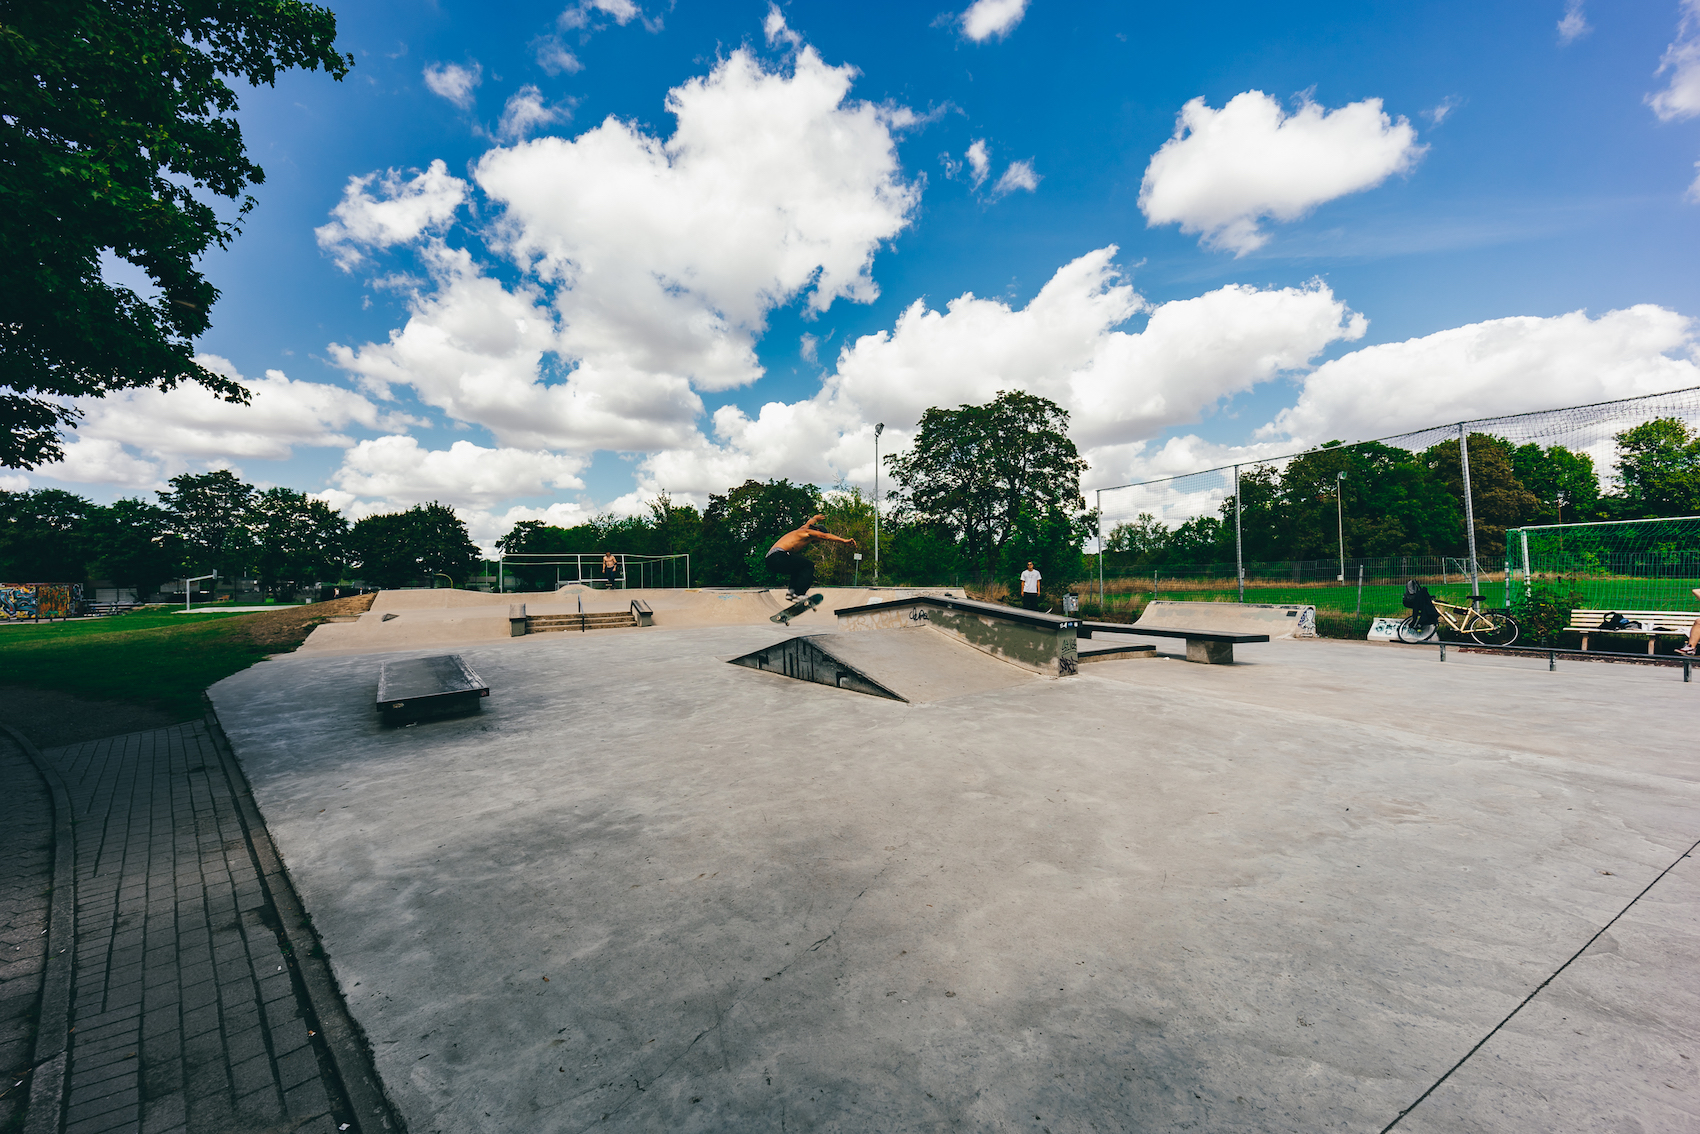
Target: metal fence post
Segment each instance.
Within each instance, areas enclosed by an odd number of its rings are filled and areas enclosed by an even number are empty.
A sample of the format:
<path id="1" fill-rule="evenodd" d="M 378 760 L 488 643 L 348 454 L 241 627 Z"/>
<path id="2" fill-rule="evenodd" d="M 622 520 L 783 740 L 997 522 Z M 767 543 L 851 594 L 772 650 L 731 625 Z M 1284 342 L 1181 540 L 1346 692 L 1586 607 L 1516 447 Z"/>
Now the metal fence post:
<path id="1" fill-rule="evenodd" d="M 1105 600 L 1104 567 L 1103 562 L 1105 551 L 1102 506 L 1102 490 L 1095 490 L 1095 505 L 1097 514 L 1098 546 L 1097 550 L 1099 585 L 1099 618 L 1105 617 Z"/>
<path id="2" fill-rule="evenodd" d="M 1361 615 L 1361 607 L 1362 593 L 1364 578 L 1364 565 L 1360 562 L 1358 574 L 1357 602 L 1355 614 Z"/>
<path id="3" fill-rule="evenodd" d="M 1241 516 L 1241 492 L 1240 465 L 1236 464 L 1233 468 L 1234 474 L 1236 551 L 1236 573 L 1238 589 L 1238 602 L 1245 603 L 1245 574 L 1243 562 L 1243 550 Z"/>
<path id="4" fill-rule="evenodd" d="M 1471 578 L 1471 605 L 1476 606 L 1476 597 L 1480 592 L 1476 537 L 1473 514 L 1473 506 L 1467 441 L 1468 437 L 1466 425 L 1462 422 L 1458 426 L 1463 491 L 1466 514 L 1469 562 L 1468 566 Z"/>

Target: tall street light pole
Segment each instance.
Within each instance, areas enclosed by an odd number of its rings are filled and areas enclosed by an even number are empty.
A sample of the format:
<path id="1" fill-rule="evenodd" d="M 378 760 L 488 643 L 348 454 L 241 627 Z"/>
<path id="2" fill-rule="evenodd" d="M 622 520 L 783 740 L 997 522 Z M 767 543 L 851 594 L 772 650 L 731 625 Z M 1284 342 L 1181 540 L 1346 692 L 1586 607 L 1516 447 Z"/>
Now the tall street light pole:
<path id="1" fill-rule="evenodd" d="M 880 548 L 880 469 L 879 440 L 884 428 L 883 423 L 876 423 L 874 437 L 875 453 L 875 497 L 874 502 L 875 514 L 874 583 L 877 587 L 879 582 Z"/>
<path id="2" fill-rule="evenodd" d="M 1343 511 L 1342 496 L 1343 482 L 1346 474 L 1343 470 L 1338 472 L 1336 485 L 1337 507 L 1337 521 L 1339 533 L 1339 557 L 1340 567 L 1338 581 L 1343 582 L 1345 578 L 1344 571 Z"/>

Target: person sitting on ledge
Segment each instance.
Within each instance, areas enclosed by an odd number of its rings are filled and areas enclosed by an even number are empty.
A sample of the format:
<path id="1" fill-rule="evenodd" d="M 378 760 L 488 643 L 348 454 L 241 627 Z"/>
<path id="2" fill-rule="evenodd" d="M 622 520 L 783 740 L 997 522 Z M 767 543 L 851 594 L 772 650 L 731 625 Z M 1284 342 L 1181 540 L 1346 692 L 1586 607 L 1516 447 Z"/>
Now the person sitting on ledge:
<path id="1" fill-rule="evenodd" d="M 1700 644 L 1700 619 L 1697 619 L 1691 627 L 1686 643 L 1675 651 L 1680 655 L 1695 656 L 1697 644 Z M 1693 593 L 1700 599 L 1700 588 L 1694 588 Z"/>

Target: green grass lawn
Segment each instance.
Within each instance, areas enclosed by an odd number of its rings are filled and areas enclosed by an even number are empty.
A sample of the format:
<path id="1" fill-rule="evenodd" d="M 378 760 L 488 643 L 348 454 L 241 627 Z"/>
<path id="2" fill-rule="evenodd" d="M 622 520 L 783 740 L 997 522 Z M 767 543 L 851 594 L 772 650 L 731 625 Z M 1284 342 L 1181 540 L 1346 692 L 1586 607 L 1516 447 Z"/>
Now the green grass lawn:
<path id="1" fill-rule="evenodd" d="M 50 623 L 0 625 L 0 684 L 60 691 L 89 699 L 133 702 L 170 714 L 174 720 L 193 720 L 202 714 L 201 695 L 207 687 L 269 655 L 293 649 L 337 604 L 327 603 L 315 608 L 280 608 L 276 613 L 171 613 L 157 608 L 105 617 Z"/>
<path id="2" fill-rule="evenodd" d="M 1619 610 L 1700 610 L 1700 600 L 1691 592 L 1700 579 L 1589 579 L 1568 579 L 1547 585 L 1564 599 L 1573 594 L 1581 596 L 1574 606 L 1592 609 Z M 1314 605 L 1318 609 L 1352 613 L 1358 609 L 1359 595 L 1355 582 L 1344 586 L 1291 586 L 1247 584 L 1244 601 L 1251 603 Z M 1366 583 L 1362 588 L 1361 613 L 1367 616 L 1402 616 L 1408 612 L 1402 607 L 1403 584 Z M 1161 587 L 1157 597 L 1167 601 L 1238 601 L 1238 592 L 1230 583 L 1220 587 L 1183 584 Z M 1427 584 L 1434 598 L 1462 605 L 1467 604 L 1470 591 L 1468 583 Z M 1152 598 L 1149 588 L 1131 595 L 1125 592 L 1107 594 L 1109 612 L 1141 606 Z M 1505 582 L 1483 580 L 1481 591 L 1485 606 L 1495 608 L 1505 605 Z M 1089 581 L 1078 586 L 1082 599 L 1096 607 L 1096 589 Z M 1513 604 L 1521 599 L 1524 585 L 1514 579 L 1511 590 Z"/>

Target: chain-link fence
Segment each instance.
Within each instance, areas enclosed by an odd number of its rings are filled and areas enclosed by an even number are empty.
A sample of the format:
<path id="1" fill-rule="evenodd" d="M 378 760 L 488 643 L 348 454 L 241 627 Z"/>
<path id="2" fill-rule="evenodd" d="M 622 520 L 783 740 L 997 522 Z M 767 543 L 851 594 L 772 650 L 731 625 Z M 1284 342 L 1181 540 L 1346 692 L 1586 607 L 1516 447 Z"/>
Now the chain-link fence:
<path id="1" fill-rule="evenodd" d="M 1433 571 L 1385 559 L 1372 560 L 1352 558 L 1341 522 L 1341 551 L 1334 559 L 1267 564 L 1246 563 L 1238 510 L 1243 480 L 1255 472 L 1279 472 L 1306 452 L 1264 456 L 1251 451 L 1241 463 L 1100 489 L 1094 494 L 1098 516 L 1097 551 L 1105 548 L 1105 535 L 1121 525 L 1154 522 L 1174 527 L 1199 518 L 1217 518 L 1232 529 L 1235 563 L 1157 567 L 1155 584 L 1162 587 L 1161 574 L 1172 572 L 1178 590 L 1184 577 L 1199 583 L 1227 578 L 1236 598 L 1240 596 L 1239 568 L 1246 570 L 1246 601 L 1283 601 L 1250 594 L 1258 582 L 1273 582 L 1278 577 L 1294 586 L 1317 584 L 1317 589 L 1356 590 L 1356 566 L 1364 569 L 1366 587 L 1390 584 L 1399 575 L 1437 581 L 1451 593 L 1453 569 L 1435 559 Z M 1468 436 L 1484 433 L 1520 445 L 1560 446 L 1592 455 L 1596 469 L 1607 473 L 1616 461 L 1614 436 L 1633 426 L 1659 418 L 1673 418 L 1700 429 L 1700 386 L 1660 394 L 1437 426 L 1327 449 L 1337 453 L 1375 444 L 1420 454 L 1444 442 L 1457 443 L 1462 482 L 1461 501 L 1469 553 L 1461 559 L 1463 575 L 1479 577 L 1484 598 L 1493 598 L 1490 582 L 1506 587 L 1501 563 L 1488 561 L 1477 555 L 1475 505 L 1470 488 Z M 1111 563 L 1105 563 L 1104 592 L 1106 603 L 1117 575 Z M 1663 591 L 1649 589 L 1648 596 L 1681 590 L 1674 582 Z M 1691 532 L 1686 547 L 1695 547 Z"/>

